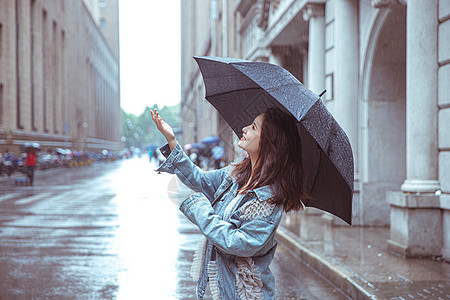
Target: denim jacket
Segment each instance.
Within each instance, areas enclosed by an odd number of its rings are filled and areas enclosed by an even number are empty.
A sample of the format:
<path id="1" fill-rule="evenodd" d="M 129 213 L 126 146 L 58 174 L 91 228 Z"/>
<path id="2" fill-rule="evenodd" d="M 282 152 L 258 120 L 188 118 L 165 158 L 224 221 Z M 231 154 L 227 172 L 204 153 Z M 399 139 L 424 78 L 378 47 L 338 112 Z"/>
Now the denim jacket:
<path id="1" fill-rule="evenodd" d="M 275 286 L 274 277 L 269 268 L 271 262 L 274 256 L 277 244 L 275 237 L 276 230 L 280 222 L 283 210 L 283 206 L 271 204 L 267 201 L 274 195 L 269 185 L 248 191 L 242 198 L 228 219 L 223 219 L 224 209 L 237 195 L 238 186 L 231 174 L 231 167 L 209 171 L 204 171 L 197 167 L 186 155 L 178 143 L 171 153 L 167 144 L 160 149 L 167 159 L 156 171 L 174 174 L 188 187 L 197 193 L 193 194 L 181 202 L 180 211 L 193 223 L 197 226 L 206 238 L 200 244 L 195 254 L 191 274 L 197 282 L 197 298 L 202 300 L 208 281 L 213 299 L 275 299 Z"/>

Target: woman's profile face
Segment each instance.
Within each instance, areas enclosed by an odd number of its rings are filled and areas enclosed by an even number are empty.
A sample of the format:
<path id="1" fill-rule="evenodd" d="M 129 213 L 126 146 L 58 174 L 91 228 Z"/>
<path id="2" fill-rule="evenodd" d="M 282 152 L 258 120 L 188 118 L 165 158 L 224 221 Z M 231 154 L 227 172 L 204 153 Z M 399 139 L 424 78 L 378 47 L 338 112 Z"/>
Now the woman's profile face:
<path id="1" fill-rule="evenodd" d="M 260 114 L 262 115 L 257 116 L 253 122 L 253 123 L 247 126 L 242 129 L 243 135 L 238 144 L 239 147 L 248 153 L 250 157 L 254 157 L 256 158 L 259 152 L 259 144 L 264 114 Z"/>

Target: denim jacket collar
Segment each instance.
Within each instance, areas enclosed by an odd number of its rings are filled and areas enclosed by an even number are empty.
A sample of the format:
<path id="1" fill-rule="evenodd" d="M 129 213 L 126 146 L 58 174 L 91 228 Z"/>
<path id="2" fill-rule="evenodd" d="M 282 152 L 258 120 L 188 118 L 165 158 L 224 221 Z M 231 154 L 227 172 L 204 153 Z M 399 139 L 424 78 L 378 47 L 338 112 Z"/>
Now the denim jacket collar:
<path id="1" fill-rule="evenodd" d="M 269 186 L 265 186 L 257 188 L 256 188 L 248 192 L 250 193 L 252 192 L 257 196 L 258 200 L 263 201 L 265 201 L 273 197 L 274 195 L 274 194 L 271 187 Z"/>

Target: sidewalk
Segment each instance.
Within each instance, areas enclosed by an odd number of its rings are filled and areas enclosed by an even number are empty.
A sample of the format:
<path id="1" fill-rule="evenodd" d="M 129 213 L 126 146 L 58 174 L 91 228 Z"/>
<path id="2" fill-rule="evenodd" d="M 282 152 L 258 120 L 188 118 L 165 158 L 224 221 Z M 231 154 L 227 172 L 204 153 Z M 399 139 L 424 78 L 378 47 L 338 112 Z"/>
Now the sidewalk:
<path id="1" fill-rule="evenodd" d="M 387 240 L 389 236 L 389 227 L 372 227 L 368 228 L 344 226 L 330 226 L 328 221 L 320 214 L 314 213 L 300 213 L 300 215 L 290 214 L 285 215 L 283 222 L 278 231 L 277 236 L 278 241 L 286 246 L 294 253 L 312 267 L 330 280 L 354 299 L 450 299 L 450 263 L 446 262 L 441 259 L 405 259 L 387 252 Z"/>
<path id="2" fill-rule="evenodd" d="M 450 263 L 435 259 L 403 259 L 387 252 L 387 240 L 389 236 L 389 228 L 383 227 L 330 226 L 321 214 L 299 213 L 301 214 L 288 214 L 284 216 L 283 222 L 277 232 L 277 240 L 291 250 L 293 254 L 300 258 L 309 266 L 322 274 L 353 299 L 389 299 L 393 300 L 414 299 L 429 299 L 450 300 Z M 39 176 L 52 176 L 65 169 L 56 168 L 38 172 Z M 0 184 L 9 181 L 13 182 L 14 176 L 9 178 L 2 176 L 0 180 Z"/>

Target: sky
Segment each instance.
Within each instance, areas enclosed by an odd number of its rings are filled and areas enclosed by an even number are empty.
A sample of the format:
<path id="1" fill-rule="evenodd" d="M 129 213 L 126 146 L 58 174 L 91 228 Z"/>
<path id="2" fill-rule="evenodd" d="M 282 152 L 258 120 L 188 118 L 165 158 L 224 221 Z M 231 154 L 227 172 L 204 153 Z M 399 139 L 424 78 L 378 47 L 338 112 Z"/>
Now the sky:
<path id="1" fill-rule="evenodd" d="M 180 0 L 168 0 L 162 1 L 150 0 L 125 0 L 119 2 L 120 63 L 121 89 L 121 107 L 128 113 L 139 115 L 144 111 L 145 107 L 155 104 L 159 107 L 176 105 L 180 100 Z"/>

